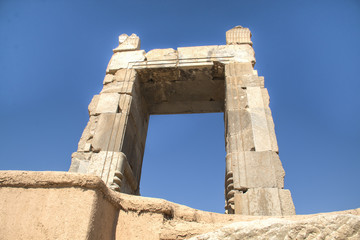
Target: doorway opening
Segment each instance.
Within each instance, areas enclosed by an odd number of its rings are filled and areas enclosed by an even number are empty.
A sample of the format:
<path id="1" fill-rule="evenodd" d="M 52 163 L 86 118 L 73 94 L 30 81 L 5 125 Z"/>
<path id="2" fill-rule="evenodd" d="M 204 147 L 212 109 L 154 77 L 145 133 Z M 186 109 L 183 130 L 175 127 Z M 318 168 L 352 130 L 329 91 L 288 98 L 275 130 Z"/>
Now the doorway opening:
<path id="1" fill-rule="evenodd" d="M 151 197 L 162 198 L 169 201 L 181 204 L 197 209 L 214 212 L 224 213 L 224 197 L 225 151 L 224 126 L 223 113 L 204 113 L 200 114 L 183 114 L 161 115 L 151 115 L 150 118 L 143 161 L 140 185 L 140 192 L 142 196 Z"/>

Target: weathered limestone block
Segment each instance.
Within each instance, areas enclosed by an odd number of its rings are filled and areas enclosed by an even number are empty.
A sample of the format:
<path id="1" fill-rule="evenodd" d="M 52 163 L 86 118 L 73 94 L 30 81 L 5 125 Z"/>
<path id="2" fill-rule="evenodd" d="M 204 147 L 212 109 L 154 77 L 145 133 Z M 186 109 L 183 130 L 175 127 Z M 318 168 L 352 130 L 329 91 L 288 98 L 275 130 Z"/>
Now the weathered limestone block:
<path id="1" fill-rule="evenodd" d="M 75 152 L 70 156 L 73 158 L 77 158 L 75 159 L 89 161 L 91 157 L 91 154 L 93 153 L 89 152 Z"/>
<path id="2" fill-rule="evenodd" d="M 148 52 L 145 56 L 148 62 L 149 61 L 157 61 L 161 62 L 165 60 L 177 60 L 178 58 L 178 56 L 177 51 L 171 48 L 166 48 L 168 49 L 155 49 Z"/>
<path id="3" fill-rule="evenodd" d="M 242 109 L 238 110 L 230 110 L 225 112 L 225 118 L 226 122 L 225 126 L 226 136 L 226 142 L 229 147 L 227 150 L 228 153 L 243 151 L 253 151 L 255 148 L 254 141 L 253 130 L 250 112 L 246 109 Z"/>
<path id="4" fill-rule="evenodd" d="M 99 151 L 101 152 L 91 154 L 91 157 L 88 169 L 88 174 L 99 176 L 104 181 L 106 185 L 113 188 L 115 186 L 121 191 L 122 187 L 126 188 L 130 187 L 131 191 L 129 193 L 133 194 L 137 192 L 138 184 L 134 176 L 132 169 L 127 160 L 125 155 L 121 152 L 105 151 Z M 126 183 L 121 181 L 126 179 Z M 125 186 L 127 184 L 130 186 Z"/>
<path id="5" fill-rule="evenodd" d="M 123 113 L 129 114 L 131 103 L 132 105 L 133 97 L 127 94 L 121 94 L 120 96 L 119 107 L 119 111 Z"/>
<path id="6" fill-rule="evenodd" d="M 85 128 L 78 144 L 78 150 L 76 151 L 85 152 L 86 152 L 90 150 L 91 140 L 93 136 L 94 132 L 93 129 L 95 129 L 98 119 L 98 117 L 96 116 L 91 115 L 87 124 Z"/>
<path id="7" fill-rule="evenodd" d="M 105 151 L 100 151 L 100 152 L 92 154 L 88 170 L 88 174 L 99 176 L 104 181 L 106 185 L 110 186 L 110 185 L 113 181 L 113 177 L 115 173 L 117 162 L 119 156 L 119 152 Z"/>
<path id="8" fill-rule="evenodd" d="M 179 62 L 178 56 L 178 52 L 171 48 L 167 48 L 169 49 L 156 49 L 149 51 L 146 55 L 146 60 L 147 61 L 142 64 L 136 66 L 136 68 L 162 68 L 177 67 Z"/>
<path id="9" fill-rule="evenodd" d="M 92 136 L 90 133 L 91 121 L 89 120 L 83 132 L 78 144 L 78 151 L 85 151 L 87 142 Z"/>
<path id="10" fill-rule="evenodd" d="M 114 79 L 114 75 L 110 74 L 106 74 L 104 78 L 103 83 L 105 85 L 114 81 L 115 77 Z"/>
<path id="11" fill-rule="evenodd" d="M 246 90 L 248 99 L 250 97 L 249 106 L 249 110 L 252 114 L 252 118 L 254 129 L 254 140 L 257 144 L 256 149 L 258 151 L 270 150 L 278 152 L 278 146 L 276 138 L 274 122 L 271 113 L 269 106 L 269 97 L 267 89 L 255 87 L 248 87 Z"/>
<path id="12" fill-rule="evenodd" d="M 267 108 L 265 107 L 269 107 L 270 101 L 270 97 L 268 93 L 268 90 L 266 88 L 262 88 L 264 89 L 261 89 L 262 98 L 264 107 Z"/>
<path id="13" fill-rule="evenodd" d="M 87 173 L 90 158 L 92 153 L 88 152 L 87 153 L 79 152 L 75 152 L 72 154 L 72 158 L 71 165 L 69 171 L 70 172 Z"/>
<path id="14" fill-rule="evenodd" d="M 121 186 L 120 190 L 114 189 L 116 191 L 123 193 L 134 195 L 141 195 L 137 192 L 134 192 L 134 191 L 131 186 L 131 184 L 130 184 L 128 179 L 124 176 L 121 182 Z M 115 179 L 114 181 L 116 181 Z"/>
<path id="15" fill-rule="evenodd" d="M 126 134 L 128 135 L 132 135 L 133 139 L 136 142 L 132 143 L 130 141 L 130 148 L 133 152 L 135 148 L 139 148 L 141 155 L 138 160 L 139 160 L 141 165 L 142 154 L 145 147 L 145 143 L 149 118 L 149 115 L 146 108 L 146 104 L 143 98 L 136 87 L 133 95 L 130 108 L 128 123 L 127 127 L 129 128 Z M 127 155 L 128 159 L 134 160 L 130 155 Z M 126 139 L 123 141 L 127 141 Z"/>
<path id="16" fill-rule="evenodd" d="M 132 96 L 125 94 L 119 95 L 119 100 L 117 106 L 119 113 L 106 113 L 100 114 L 99 119 L 97 124 L 92 142 L 92 147 L 95 152 L 102 150 L 115 151 L 120 151 L 121 145 L 122 145 L 130 110 L 130 106 L 132 101 Z"/>
<path id="17" fill-rule="evenodd" d="M 88 170 L 89 162 L 90 161 L 75 159 L 77 158 L 72 158 L 71 165 L 69 169 L 69 172 L 73 172 L 82 173 L 86 174 Z"/>
<path id="18" fill-rule="evenodd" d="M 133 121 L 135 125 L 137 132 L 139 136 L 139 141 L 142 143 L 142 147 L 145 148 L 145 143 L 149 119 L 149 115 L 144 108 L 144 104 L 141 100 L 141 97 L 135 94 L 132 101 L 130 109 L 130 113 L 129 118 L 131 118 Z"/>
<path id="19" fill-rule="evenodd" d="M 271 147 L 272 151 L 278 152 L 279 151 L 278 148 L 277 140 L 275 132 L 275 127 L 271 112 L 270 108 L 264 108 L 268 127 L 270 140 L 271 144 Z"/>
<path id="20" fill-rule="evenodd" d="M 226 136 L 225 140 L 226 146 L 226 152 L 229 153 L 240 151 L 243 149 L 242 144 L 239 144 L 237 143 L 241 141 L 241 139 L 242 138 L 237 135 L 228 135 L 230 136 Z"/>
<path id="21" fill-rule="evenodd" d="M 226 115 L 225 118 L 226 122 L 225 127 L 226 136 L 229 136 L 241 133 L 241 127 L 239 123 L 239 121 L 241 110 L 232 110 L 230 111 L 226 111 Z"/>
<path id="22" fill-rule="evenodd" d="M 233 44 L 248 44 L 252 45 L 251 37 L 251 33 L 249 29 L 241 26 L 237 26 L 232 29 L 227 31 L 226 34 L 226 44 L 230 45 Z"/>
<path id="23" fill-rule="evenodd" d="M 144 143 L 140 142 L 140 138 L 141 137 L 137 136 L 137 140 L 133 147 L 131 157 L 132 155 L 132 157 L 131 161 L 128 162 L 133 164 L 131 165 L 133 170 L 134 176 L 138 182 L 140 182 L 141 176 L 141 169 L 143 158 L 145 148 L 143 147 Z"/>
<path id="24" fill-rule="evenodd" d="M 91 115 L 90 118 L 90 122 L 91 122 L 90 126 L 90 130 L 89 133 L 92 139 L 93 135 L 94 136 L 97 124 L 99 119 L 99 115 Z"/>
<path id="25" fill-rule="evenodd" d="M 259 78 L 260 84 L 262 88 L 266 87 L 264 85 L 264 77 L 262 76 L 258 76 Z M 257 75 L 257 74 L 256 73 L 256 75 Z"/>
<path id="26" fill-rule="evenodd" d="M 124 129 L 126 124 L 126 118 L 125 114 L 119 113 L 106 113 L 100 115 L 96 130 L 92 141 L 92 145 L 93 151 L 97 152 L 101 150 L 106 151 L 106 150 L 113 151 L 119 151 L 119 138 L 121 138 L 123 134 Z"/>
<path id="27" fill-rule="evenodd" d="M 233 175 L 233 179 L 234 189 L 239 190 L 246 190 L 250 188 L 284 188 L 284 179 L 285 173 L 278 155 L 277 153 L 270 151 L 259 152 L 251 151 L 246 151 L 244 152 L 240 152 L 227 154 L 226 159 L 231 158 L 231 167 Z"/>
<path id="28" fill-rule="evenodd" d="M 263 88 L 264 86 L 264 82 L 262 81 L 263 79 L 255 75 L 242 75 L 244 76 L 232 77 L 229 78 L 234 78 L 234 80 L 232 81 L 236 82 L 236 84 L 238 88 L 255 87 L 259 87 Z"/>
<path id="29" fill-rule="evenodd" d="M 124 51 L 140 50 L 140 38 L 135 34 L 130 35 L 132 36 L 128 36 L 127 34 L 123 34 L 119 36 L 119 46 L 113 50 L 114 53 Z"/>
<path id="30" fill-rule="evenodd" d="M 98 102 L 96 109 L 96 113 L 98 114 L 105 113 L 114 113 L 118 112 L 118 106 L 120 98 L 120 94 L 116 93 L 103 93 L 101 94 L 100 94 Z"/>
<path id="31" fill-rule="evenodd" d="M 131 166 L 130 166 L 125 154 L 121 152 L 115 152 L 117 153 L 112 153 L 116 158 L 117 165 L 116 166 L 115 172 L 113 178 L 112 183 L 110 183 L 110 187 L 114 190 L 125 193 L 133 194 L 138 192 L 138 181 L 135 179 Z"/>
<path id="32" fill-rule="evenodd" d="M 264 87 L 264 78 L 257 75 L 257 71 L 253 70 L 253 66 L 250 62 L 244 63 L 235 62 L 231 62 L 227 64 L 226 63 L 225 68 L 226 84 L 230 84 L 235 86 L 236 88 L 257 87 Z"/>
<path id="33" fill-rule="evenodd" d="M 94 95 L 89 105 L 88 106 L 88 110 L 89 116 L 95 115 L 96 113 L 97 106 L 99 101 L 99 95 Z"/>
<path id="34" fill-rule="evenodd" d="M 138 171 L 138 167 L 140 169 L 142 159 L 142 155 L 144 151 L 145 143 L 145 142 L 140 141 L 142 140 L 141 136 L 140 136 L 133 117 L 130 115 L 129 119 L 128 119 L 126 131 L 124 137 L 124 143 L 122 146 L 121 151 L 124 152 L 127 157 L 129 161 L 129 164 L 133 167 L 135 175 Z"/>
<path id="35" fill-rule="evenodd" d="M 251 116 L 251 120 L 253 131 L 255 150 L 258 151 L 268 151 L 272 150 L 271 144 L 268 127 L 265 112 L 266 111 L 262 108 L 250 108 L 248 110 Z"/>
<path id="36" fill-rule="evenodd" d="M 278 146 L 275 131 L 275 127 L 274 122 L 272 116 L 271 110 L 269 107 L 270 98 L 268 92 L 265 88 L 261 90 L 265 108 L 264 107 L 267 122 L 271 144 L 272 151 L 274 151 L 278 152 Z"/>
<path id="37" fill-rule="evenodd" d="M 236 77 L 244 75 L 255 75 L 254 72 L 252 64 L 249 62 L 244 62 L 246 63 L 240 62 L 231 62 L 225 65 L 225 76 L 228 77 L 233 76 L 231 77 Z"/>
<path id="38" fill-rule="evenodd" d="M 272 147 L 269 130 L 268 122 L 266 116 L 264 107 L 264 103 L 262 95 L 261 88 L 257 87 L 250 87 L 246 89 L 249 107 L 248 111 L 250 112 L 253 130 L 255 149 L 257 151 L 265 151 L 272 150 L 277 151 L 277 149 L 272 149 Z"/>
<path id="39" fill-rule="evenodd" d="M 106 93 L 113 93 L 128 94 L 132 94 L 134 82 L 115 82 L 108 84 L 104 86 L 101 92 L 101 94 Z"/>
<path id="40" fill-rule="evenodd" d="M 262 91 L 262 89 L 258 87 L 250 87 L 246 89 L 248 100 L 249 108 L 264 108 L 264 104 L 263 97 L 261 89 Z"/>
<path id="41" fill-rule="evenodd" d="M 235 214 L 249 215 L 258 216 L 271 216 L 294 215 L 295 213 L 295 209 L 292 200 L 291 195 L 289 190 L 273 188 L 253 188 L 244 193 L 242 192 L 235 192 Z"/>
<path id="42" fill-rule="evenodd" d="M 112 57 L 111 58 L 106 71 L 108 73 L 113 73 L 120 69 L 125 68 L 130 68 L 138 62 L 141 62 L 145 60 L 145 51 L 143 50 L 135 50 L 137 51 L 132 51 L 118 52 L 114 53 Z"/>
<path id="43" fill-rule="evenodd" d="M 135 81 L 137 73 L 136 72 L 134 69 L 120 69 L 116 71 L 114 75 L 114 80 L 118 82 L 130 82 Z"/>
<path id="44" fill-rule="evenodd" d="M 190 47 L 182 47 L 178 48 L 178 54 L 180 60 L 190 59 L 194 62 L 199 61 L 203 61 L 209 59 L 214 61 L 218 61 L 224 63 L 228 63 L 229 61 L 244 62 L 248 62 L 255 63 L 255 54 L 253 48 L 249 45 L 221 45 L 219 46 L 212 46 Z"/>
<path id="45" fill-rule="evenodd" d="M 111 140 L 109 144 L 107 149 L 110 151 L 120 151 L 123 144 L 125 131 L 126 129 L 128 118 L 128 113 L 126 112 L 122 112 L 124 113 L 118 114 L 116 116 L 115 122 L 111 136 Z"/>
<path id="46" fill-rule="evenodd" d="M 247 97 L 246 90 L 241 88 L 242 87 L 238 87 L 234 80 L 236 79 L 232 77 L 227 77 L 226 79 L 225 94 L 226 98 L 225 100 L 225 104 L 226 110 L 231 110 L 244 109 L 248 107 L 248 102 Z"/>
<path id="47" fill-rule="evenodd" d="M 96 151 L 104 150 L 108 150 L 114 125 L 115 125 L 116 117 L 116 116 L 120 114 L 108 113 L 104 113 L 106 114 L 100 114 L 99 119 L 92 142 L 93 151 L 98 152 Z"/>

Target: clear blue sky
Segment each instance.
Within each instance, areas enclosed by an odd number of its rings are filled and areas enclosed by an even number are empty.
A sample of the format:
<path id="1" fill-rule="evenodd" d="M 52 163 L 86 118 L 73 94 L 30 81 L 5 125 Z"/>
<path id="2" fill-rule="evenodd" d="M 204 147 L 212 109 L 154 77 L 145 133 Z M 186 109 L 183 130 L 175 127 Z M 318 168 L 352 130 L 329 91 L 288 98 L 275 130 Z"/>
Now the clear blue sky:
<path id="1" fill-rule="evenodd" d="M 225 32 L 238 24 L 251 29 L 257 61 L 256 68 L 261 76 L 265 76 L 265 84 L 269 91 L 282 163 L 286 172 L 285 187 L 291 190 L 297 213 L 302 214 L 360 208 L 360 1 L 353 0 L 335 1 L 208 1 L 92 1 L 0 0 L 0 170 L 67 171 L 70 165 L 71 153 L 76 151 L 77 143 L 88 120 L 87 107 L 93 95 L 100 93 L 107 64 L 117 43 L 117 37 L 123 33 L 140 35 L 143 49 L 147 51 L 157 48 L 176 48 L 182 46 L 217 45 L 225 44 Z M 223 114 L 197 114 L 193 115 L 168 115 L 151 117 L 146 148 L 141 186 L 142 195 L 162 198 L 207 211 L 223 212 L 224 171 L 225 163 Z"/>

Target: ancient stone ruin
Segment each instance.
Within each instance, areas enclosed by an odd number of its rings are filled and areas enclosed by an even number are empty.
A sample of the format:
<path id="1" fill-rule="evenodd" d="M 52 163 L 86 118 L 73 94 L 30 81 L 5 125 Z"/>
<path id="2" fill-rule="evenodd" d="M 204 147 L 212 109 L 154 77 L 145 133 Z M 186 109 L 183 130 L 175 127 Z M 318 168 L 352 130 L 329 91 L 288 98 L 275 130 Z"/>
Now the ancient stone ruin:
<path id="1" fill-rule="evenodd" d="M 264 78 L 257 75 L 250 31 L 239 26 L 226 32 L 226 45 L 153 50 L 147 53 L 140 49 L 140 39 L 135 35 L 121 35 L 119 39 L 120 45 L 116 48 L 108 66 L 101 93 L 93 98 L 89 106 L 90 119 L 79 142 L 78 151 L 72 155 L 71 172 L 0 171 L 0 239 L 54 239 L 95 240 L 99 239 L 128 240 L 232 239 L 360 239 L 360 209 L 311 215 L 296 215 L 290 192 L 283 189 L 284 171 L 278 156 L 278 151 L 267 91 L 264 87 Z M 226 159 L 218 159 L 226 163 L 225 186 L 226 214 L 205 212 L 161 199 L 138 196 L 142 162 L 149 118 L 151 114 L 199 113 L 204 112 L 224 112 L 225 129 Z"/>
<path id="2" fill-rule="evenodd" d="M 140 38 L 134 34 L 130 36 L 124 34 L 119 37 L 119 46 L 113 50 L 114 53 L 108 65 L 100 94 L 94 96 L 89 106 L 90 119 L 79 142 L 77 151 L 72 156 L 70 171 L 100 176 L 107 186 L 118 192 L 139 195 L 139 186 L 148 125 L 150 114 L 168 114 L 224 112 L 226 156 L 225 193 L 226 213 L 249 215 L 291 215 L 296 213 L 289 190 L 284 189 L 284 171 L 278 155 L 278 149 L 273 120 L 269 106 L 269 96 L 262 77 L 254 70 L 255 56 L 252 46 L 250 29 L 238 26 L 226 32 L 226 45 L 191 47 L 181 47 L 177 49 L 157 49 L 146 52 L 140 49 Z"/>

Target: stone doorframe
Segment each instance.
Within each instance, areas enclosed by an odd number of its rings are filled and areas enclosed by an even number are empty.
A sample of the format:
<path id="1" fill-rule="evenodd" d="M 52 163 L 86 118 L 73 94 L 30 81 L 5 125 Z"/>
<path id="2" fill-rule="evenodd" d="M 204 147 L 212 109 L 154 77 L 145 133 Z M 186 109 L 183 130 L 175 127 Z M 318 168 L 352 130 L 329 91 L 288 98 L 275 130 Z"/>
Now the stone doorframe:
<path id="1" fill-rule="evenodd" d="M 255 60 L 249 29 L 238 26 L 226 32 L 226 45 L 191 47 L 183 47 L 176 49 L 157 49 L 147 52 L 140 50 L 140 40 L 134 33 L 130 36 L 124 34 L 119 37 L 119 46 L 115 49 L 106 71 L 106 75 L 103 82 L 104 86 L 100 94 L 94 96 L 89 106 L 89 121 L 79 142 L 78 149 L 72 156 L 72 162 L 69 171 L 100 176 L 109 187 L 120 192 L 139 195 L 139 186 L 149 118 L 150 114 L 170 114 L 224 112 L 226 156 L 225 195 L 225 212 L 248 215 L 290 215 L 295 213 L 290 191 L 284 189 L 284 171 L 278 155 L 278 149 L 271 112 L 269 106 L 269 96 L 264 84 L 264 78 L 259 76 L 254 68 Z"/>

